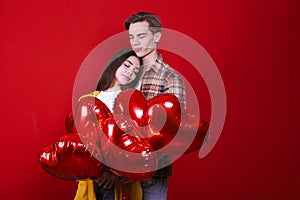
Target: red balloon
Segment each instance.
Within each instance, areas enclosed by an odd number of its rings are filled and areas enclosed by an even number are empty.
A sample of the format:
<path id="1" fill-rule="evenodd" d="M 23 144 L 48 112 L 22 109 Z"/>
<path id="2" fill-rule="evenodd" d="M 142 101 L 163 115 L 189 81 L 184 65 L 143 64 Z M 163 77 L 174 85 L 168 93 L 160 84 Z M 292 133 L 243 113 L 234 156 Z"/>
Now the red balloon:
<path id="1" fill-rule="evenodd" d="M 50 174 L 59 178 L 70 180 L 80 180 L 88 178 L 92 178 L 101 177 L 104 171 L 104 165 L 102 164 L 87 150 L 86 145 L 83 144 L 77 134 L 72 133 L 64 135 L 56 142 L 42 149 L 39 155 L 39 161 L 43 169 Z"/>
<path id="2" fill-rule="evenodd" d="M 163 94 L 155 97 L 148 101 L 145 97 L 140 91 L 132 89 L 123 92 L 116 98 L 115 109 L 115 114 L 123 116 L 130 117 L 135 123 L 141 127 L 148 126 L 147 131 L 140 129 L 141 132 L 143 132 L 143 137 L 147 138 L 152 147 L 157 150 L 168 144 L 172 140 L 176 134 L 179 128 L 181 119 L 181 108 L 179 100 L 174 95 L 170 94 Z"/>
<path id="3" fill-rule="evenodd" d="M 173 95 L 169 94 L 164 94 L 155 97 L 150 100 L 148 105 L 145 111 L 145 116 L 148 120 L 150 124 L 149 125 L 150 133 L 148 139 L 153 148 L 157 150 L 169 144 L 170 141 L 174 138 L 178 131 L 181 123 L 181 107 L 178 98 Z"/>
<path id="4" fill-rule="evenodd" d="M 67 133 L 76 133 L 77 131 L 74 125 L 74 121 L 73 114 L 71 111 L 66 117 L 65 122 L 65 126 Z"/>
<path id="5" fill-rule="evenodd" d="M 204 140 L 206 137 L 208 133 L 209 127 L 209 123 L 203 119 L 202 119 L 195 115 L 187 114 L 188 115 L 185 120 L 182 124 L 183 128 L 183 132 L 186 134 L 188 134 L 193 131 L 197 130 L 196 135 L 193 141 L 193 142 L 186 151 L 185 153 L 190 153 L 199 150 L 202 145 Z"/>
<path id="6" fill-rule="evenodd" d="M 141 134 L 136 130 L 131 129 L 136 125 L 130 120 L 125 120 L 125 117 L 116 115 L 113 117 L 106 105 L 100 100 L 94 97 L 83 97 L 77 105 L 74 119 L 76 128 L 80 137 L 85 144 L 89 144 L 91 148 L 90 151 L 103 155 L 103 160 L 100 161 L 104 163 L 117 163 L 118 168 L 122 170 L 122 166 L 133 166 L 138 173 L 119 170 L 109 166 L 106 167 L 108 168 L 114 173 L 127 178 L 138 180 L 151 177 L 153 175 L 157 162 L 151 152 L 153 150 L 146 139 L 141 139 Z M 127 130 L 122 131 L 121 127 Z M 135 156 L 130 156 L 132 152 Z M 116 121 L 120 122 L 118 125 Z M 120 120 L 121 117 L 124 120 Z"/>
<path id="7" fill-rule="evenodd" d="M 112 114 L 107 106 L 101 101 L 95 97 L 87 96 L 88 97 L 81 98 L 76 107 L 74 118 L 75 127 L 83 143 L 88 144 L 90 152 L 96 152 L 96 154 L 101 154 L 100 139 L 101 134 L 101 130 L 106 122 L 108 118 L 112 117 Z"/>
<path id="8" fill-rule="evenodd" d="M 177 136 L 169 143 L 167 151 L 170 154 L 180 154 L 184 153 L 185 154 L 200 150 L 204 140 L 208 133 L 209 126 L 208 122 L 200 118 L 199 116 L 186 113 L 185 114 L 184 112 L 182 121 Z"/>
<path id="9" fill-rule="evenodd" d="M 182 108 L 178 99 L 174 95 L 168 94 L 163 94 L 155 97 L 148 101 L 141 92 L 133 89 L 120 93 L 116 100 L 116 113 L 119 115 L 123 115 L 129 117 L 138 124 L 143 137 L 148 140 L 151 146 L 156 150 L 158 150 L 169 145 L 166 153 L 170 154 L 189 153 L 199 150 L 208 131 L 209 123 L 196 115 L 188 114 L 185 109 Z M 147 129 L 143 127 L 147 125 Z"/>
<path id="10" fill-rule="evenodd" d="M 43 168 L 49 173 L 61 178 L 72 180 L 77 180 L 88 177 L 102 176 L 104 163 L 109 171 L 129 179 L 140 180 L 152 177 L 157 168 L 157 155 L 155 151 L 167 147 L 167 151 L 162 153 L 171 154 L 190 153 L 200 148 L 207 133 L 209 125 L 206 121 L 195 115 L 188 114 L 182 109 L 178 100 L 174 95 L 168 94 L 157 96 L 148 101 L 138 90 L 129 90 L 120 94 L 117 98 L 115 104 L 115 112 L 114 116 L 103 102 L 94 97 L 88 96 L 83 98 L 78 102 L 74 118 L 70 114 L 66 120 L 66 128 L 68 132 L 77 131 L 79 134 L 68 134 L 71 136 L 63 136 L 58 142 L 43 149 L 39 158 Z M 91 169 L 83 168 L 90 162 Z"/>
<path id="11" fill-rule="evenodd" d="M 107 118 L 113 117 L 112 116 L 112 114 L 107 106 L 100 100 L 94 97 L 90 96 L 86 96 L 86 97 L 81 98 L 77 105 L 76 106 L 75 115 L 74 119 L 76 128 L 78 132 L 83 131 L 87 125 L 88 127 L 90 122 L 95 122 L 99 123 L 99 128 L 102 128 L 103 124 Z"/>
<path id="12" fill-rule="evenodd" d="M 110 171 L 111 171 L 119 176 L 125 177 L 128 179 L 137 180 L 141 180 L 152 177 L 157 169 L 157 161 L 156 154 L 151 152 L 155 151 L 154 150 L 149 143 L 147 139 L 141 137 L 140 128 L 134 123 L 129 119 L 123 116 L 114 115 L 114 118 L 107 119 L 107 122 L 103 128 L 104 137 L 101 137 L 101 142 L 102 152 L 104 163 L 110 166 Z"/>
<path id="13" fill-rule="evenodd" d="M 144 111 L 147 106 L 148 102 L 144 95 L 139 91 L 134 89 L 128 89 L 128 90 L 121 92 L 117 97 L 115 101 L 115 103 L 114 114 L 119 115 L 121 115 L 130 118 L 136 123 L 140 126 L 144 126 L 148 125 L 148 122 L 146 118 L 146 122 L 143 117 Z"/>

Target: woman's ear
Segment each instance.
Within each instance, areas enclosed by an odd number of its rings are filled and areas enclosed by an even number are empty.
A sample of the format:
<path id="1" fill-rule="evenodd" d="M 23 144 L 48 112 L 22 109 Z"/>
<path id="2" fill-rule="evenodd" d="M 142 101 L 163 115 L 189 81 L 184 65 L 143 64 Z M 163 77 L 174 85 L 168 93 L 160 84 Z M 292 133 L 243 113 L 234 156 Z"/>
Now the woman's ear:
<path id="1" fill-rule="evenodd" d="M 154 35 L 154 42 L 157 43 L 160 41 L 161 36 L 161 32 L 156 32 Z"/>

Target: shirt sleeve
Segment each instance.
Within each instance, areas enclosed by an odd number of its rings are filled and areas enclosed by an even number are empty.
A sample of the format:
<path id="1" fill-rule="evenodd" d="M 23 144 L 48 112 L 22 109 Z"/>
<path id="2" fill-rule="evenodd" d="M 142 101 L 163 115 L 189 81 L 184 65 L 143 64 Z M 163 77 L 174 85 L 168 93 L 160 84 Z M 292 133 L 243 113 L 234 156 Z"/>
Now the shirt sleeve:
<path id="1" fill-rule="evenodd" d="M 166 83 L 166 85 L 164 89 L 165 90 L 164 93 L 167 93 L 172 94 L 177 97 L 182 105 L 186 108 L 186 95 L 185 90 L 184 83 L 182 79 L 179 75 L 171 75 L 167 78 Z"/>

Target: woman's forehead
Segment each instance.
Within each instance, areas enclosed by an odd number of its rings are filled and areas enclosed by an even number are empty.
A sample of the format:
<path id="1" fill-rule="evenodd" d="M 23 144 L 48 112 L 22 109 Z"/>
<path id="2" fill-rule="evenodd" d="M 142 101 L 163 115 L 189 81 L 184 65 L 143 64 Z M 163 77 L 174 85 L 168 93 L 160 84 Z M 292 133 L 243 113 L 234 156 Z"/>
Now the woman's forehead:
<path id="1" fill-rule="evenodd" d="M 139 65 L 140 63 L 139 59 L 135 56 L 131 56 L 127 58 L 126 61 L 133 65 Z"/>

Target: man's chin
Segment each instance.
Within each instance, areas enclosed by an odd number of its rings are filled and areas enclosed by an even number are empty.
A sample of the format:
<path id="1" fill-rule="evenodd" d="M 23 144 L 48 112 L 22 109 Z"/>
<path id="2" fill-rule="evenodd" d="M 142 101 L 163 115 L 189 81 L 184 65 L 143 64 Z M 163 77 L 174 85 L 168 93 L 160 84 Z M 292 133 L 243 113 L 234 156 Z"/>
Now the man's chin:
<path id="1" fill-rule="evenodd" d="M 146 54 L 143 52 L 135 52 L 138 57 L 143 58 Z"/>

